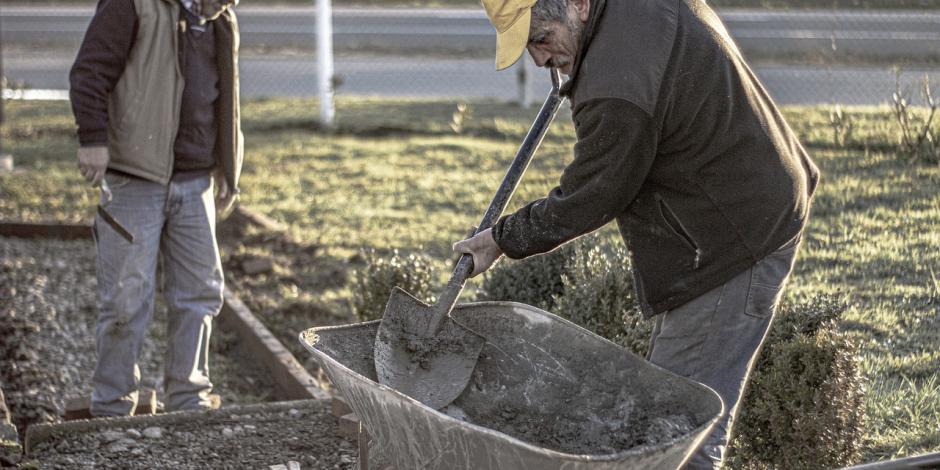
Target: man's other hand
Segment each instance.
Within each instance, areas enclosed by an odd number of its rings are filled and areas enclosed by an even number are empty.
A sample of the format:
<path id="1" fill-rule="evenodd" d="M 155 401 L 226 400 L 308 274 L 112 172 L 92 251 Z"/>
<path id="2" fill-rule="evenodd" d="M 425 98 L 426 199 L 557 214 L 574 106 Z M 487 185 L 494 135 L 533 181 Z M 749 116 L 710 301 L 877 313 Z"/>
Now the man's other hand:
<path id="1" fill-rule="evenodd" d="M 202 17 L 207 21 L 212 21 L 219 17 L 225 10 L 238 4 L 238 0 L 194 0 L 193 5 L 195 14 Z"/>
<path id="2" fill-rule="evenodd" d="M 458 242 L 453 245 L 453 250 L 458 253 L 468 254 L 472 255 L 474 268 L 469 277 L 474 277 L 488 270 L 503 254 L 498 245 L 493 238 L 491 229 L 486 229 L 472 237 Z"/>
<path id="3" fill-rule="evenodd" d="M 223 218 L 227 216 L 233 207 L 236 198 L 236 194 L 229 186 L 226 180 L 224 173 L 221 169 L 217 169 L 213 176 L 217 189 L 215 201 L 217 213 Z"/>
<path id="4" fill-rule="evenodd" d="M 98 185 L 105 175 L 109 161 L 109 152 L 107 146 L 91 146 L 87 147 L 80 147 L 77 152 L 78 164 L 81 173 L 84 178 L 94 186 Z"/>

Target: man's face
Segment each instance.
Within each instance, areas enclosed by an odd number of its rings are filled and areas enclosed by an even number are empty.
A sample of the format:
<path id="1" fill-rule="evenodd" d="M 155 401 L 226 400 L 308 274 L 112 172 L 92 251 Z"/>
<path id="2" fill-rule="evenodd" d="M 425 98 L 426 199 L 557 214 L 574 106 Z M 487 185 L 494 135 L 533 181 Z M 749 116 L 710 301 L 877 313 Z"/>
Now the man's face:
<path id="1" fill-rule="evenodd" d="M 565 22 L 553 22 L 542 24 L 532 23 L 527 48 L 538 67 L 549 67 L 556 68 L 566 75 L 570 75 L 580 44 L 581 34 L 588 18 L 589 0 L 574 0 L 569 2 L 568 9 L 568 16 Z"/>

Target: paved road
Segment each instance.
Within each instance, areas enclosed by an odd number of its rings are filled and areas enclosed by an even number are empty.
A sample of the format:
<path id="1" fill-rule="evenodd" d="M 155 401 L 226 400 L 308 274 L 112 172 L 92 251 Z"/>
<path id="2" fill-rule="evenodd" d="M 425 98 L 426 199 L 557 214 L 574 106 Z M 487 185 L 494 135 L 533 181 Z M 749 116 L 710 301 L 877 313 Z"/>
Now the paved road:
<path id="1" fill-rule="evenodd" d="M 338 56 L 334 67 L 342 81 L 338 94 L 355 95 L 448 97 L 516 99 L 519 95 L 517 77 L 513 70 L 497 73 L 490 58 L 440 59 L 393 56 Z M 756 67 L 757 73 L 778 101 L 785 104 L 832 103 L 858 104 L 879 104 L 889 100 L 895 84 L 895 73 L 887 68 L 796 66 L 765 65 Z M 294 57 L 246 56 L 240 61 L 243 94 L 248 97 L 271 96 L 314 96 L 316 92 L 316 68 L 313 60 Z M 27 53 L 14 53 L 4 56 L 4 70 L 11 79 L 28 83 L 30 88 L 42 90 L 64 90 L 68 88 L 67 73 L 74 55 L 63 53 L 38 56 Z M 547 74 L 536 68 L 530 90 L 535 100 L 540 100 L 548 86 Z M 940 78 L 939 69 L 908 69 L 902 77 L 908 82 L 914 82 L 926 72 Z M 65 97 L 64 91 L 44 95 L 33 92 L 32 96 Z"/>
<path id="2" fill-rule="evenodd" d="M 874 60 L 904 56 L 911 59 L 940 59 L 940 11 L 892 11 L 868 12 L 846 11 L 776 12 L 734 9 L 720 12 L 722 17 L 748 57 L 839 53 L 843 55 Z M 410 53 L 430 50 L 450 52 L 457 51 L 488 51 L 494 48 L 493 29 L 480 10 L 440 9 L 343 9 L 334 10 L 334 46 L 339 50 L 368 48 Z M 5 7 L 0 10 L 0 28 L 5 43 L 79 42 L 93 11 L 89 8 Z M 315 44 L 315 8 L 265 8 L 239 8 L 244 46 L 292 46 L 309 47 Z"/>
<path id="3" fill-rule="evenodd" d="M 418 10 L 340 9 L 334 13 L 337 54 L 335 70 L 343 82 L 338 93 L 354 95 L 482 97 L 513 99 L 519 95 L 515 72 L 494 73 L 491 56 L 493 33 L 482 12 L 465 10 Z M 883 12 L 878 14 L 847 12 L 770 12 L 735 10 L 721 13 L 738 41 L 754 55 L 773 54 L 819 56 L 818 46 L 831 52 L 834 37 L 837 51 L 853 47 L 873 53 L 896 56 L 895 48 L 905 49 L 907 55 L 940 54 L 940 13 Z M 67 72 L 92 10 L 85 8 L 4 8 L 0 8 L 0 32 L 6 52 L 2 60 L 6 77 L 38 90 L 58 90 L 45 95 L 62 97 L 67 85 Z M 877 104 L 889 99 L 894 87 L 895 74 L 888 66 L 868 67 L 835 66 L 764 65 L 758 60 L 756 70 L 773 95 L 782 103 L 824 103 Z M 241 62 L 243 93 L 247 96 L 312 96 L 315 92 L 315 62 L 303 51 L 298 55 L 245 55 Z M 240 8 L 245 50 L 262 45 L 313 45 L 313 8 L 270 9 Z M 457 59 L 453 54 L 433 57 L 412 55 L 428 48 L 438 50 L 466 50 L 474 52 Z M 541 72 L 529 90 L 539 101 L 547 81 Z M 940 76 L 940 66 L 909 68 L 908 79 L 926 72 Z M 393 54 L 367 56 L 353 49 L 392 49 Z"/>

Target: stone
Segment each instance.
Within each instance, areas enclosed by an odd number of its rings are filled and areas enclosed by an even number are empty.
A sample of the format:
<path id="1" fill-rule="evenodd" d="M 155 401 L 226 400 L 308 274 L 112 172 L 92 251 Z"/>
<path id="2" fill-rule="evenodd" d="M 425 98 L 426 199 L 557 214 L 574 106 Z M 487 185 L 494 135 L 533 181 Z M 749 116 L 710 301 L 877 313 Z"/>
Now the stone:
<path id="1" fill-rule="evenodd" d="M 0 422 L 0 440 L 3 440 L 15 443 L 19 442 L 17 429 L 14 425 L 10 423 Z"/>
<path id="2" fill-rule="evenodd" d="M 119 441 L 110 444 L 106 450 L 110 453 L 122 453 L 128 450 L 127 446 L 124 445 Z"/>
<path id="3" fill-rule="evenodd" d="M 162 428 L 158 427 L 149 427 L 143 430 L 143 436 L 149 439 L 158 439 L 162 438 L 162 432 L 163 434 Z"/>
<path id="4" fill-rule="evenodd" d="M 107 443 L 113 442 L 118 440 L 124 437 L 124 433 L 118 431 L 110 430 L 106 430 L 100 434 L 101 440 Z"/>
<path id="5" fill-rule="evenodd" d="M 130 428 L 125 431 L 125 434 L 129 437 L 133 439 L 139 439 L 143 436 L 139 430 L 132 428 Z"/>
<path id="6" fill-rule="evenodd" d="M 14 169 L 14 160 L 12 155 L 8 154 L 0 154 L 0 172 L 12 172 Z"/>
<path id="7" fill-rule="evenodd" d="M 287 465 L 288 465 L 288 470 L 299 470 L 301 469 L 300 464 L 299 462 L 293 461 L 289 461 Z"/>
<path id="8" fill-rule="evenodd" d="M 255 256 L 244 260 L 241 264 L 243 272 L 248 275 L 252 275 L 270 272 L 274 269 L 274 262 L 271 258 L 258 256 Z"/>
<path id="9" fill-rule="evenodd" d="M 355 459 L 352 457 L 348 455 L 342 455 L 340 458 L 341 463 L 348 464 L 350 464 L 355 463 Z"/>
<path id="10" fill-rule="evenodd" d="M 295 418 L 299 417 L 300 413 L 300 411 L 296 409 L 292 408 L 291 408 L 288 413 L 289 413 L 290 417 Z"/>
<path id="11" fill-rule="evenodd" d="M 275 464 L 277 465 L 273 465 L 269 466 L 269 470 L 288 470 L 288 468 L 286 465 L 282 464 Z"/>
<path id="12" fill-rule="evenodd" d="M 234 435 L 234 431 L 230 428 L 226 427 L 222 429 L 221 433 L 223 437 L 231 437 Z"/>
<path id="13" fill-rule="evenodd" d="M 137 443 L 134 439 L 128 438 L 123 438 L 119 440 L 116 442 L 127 447 L 133 447 L 137 445 Z"/>

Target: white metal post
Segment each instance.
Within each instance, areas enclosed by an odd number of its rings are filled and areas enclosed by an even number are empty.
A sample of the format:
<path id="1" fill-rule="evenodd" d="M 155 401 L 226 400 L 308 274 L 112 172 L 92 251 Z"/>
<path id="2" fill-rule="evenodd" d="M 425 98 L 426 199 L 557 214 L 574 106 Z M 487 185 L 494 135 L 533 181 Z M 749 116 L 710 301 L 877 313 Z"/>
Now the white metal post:
<path id="1" fill-rule="evenodd" d="M 320 101 L 320 119 L 322 126 L 333 127 L 335 110 L 333 99 L 334 95 L 333 84 L 334 69 L 332 31 L 332 15 L 331 0 L 317 0 L 317 58 L 318 94 Z"/>
<path id="2" fill-rule="evenodd" d="M 516 69 L 517 79 L 518 101 L 521 107 L 528 108 L 534 104 L 535 100 L 532 83 L 534 76 L 534 63 L 525 51 L 513 67 Z"/>

